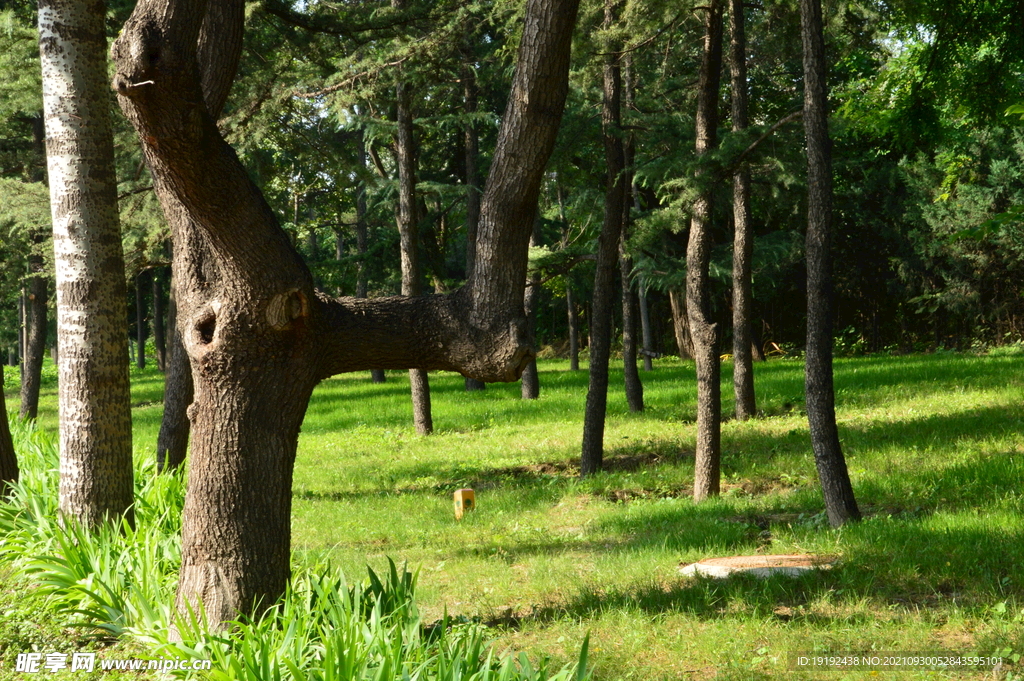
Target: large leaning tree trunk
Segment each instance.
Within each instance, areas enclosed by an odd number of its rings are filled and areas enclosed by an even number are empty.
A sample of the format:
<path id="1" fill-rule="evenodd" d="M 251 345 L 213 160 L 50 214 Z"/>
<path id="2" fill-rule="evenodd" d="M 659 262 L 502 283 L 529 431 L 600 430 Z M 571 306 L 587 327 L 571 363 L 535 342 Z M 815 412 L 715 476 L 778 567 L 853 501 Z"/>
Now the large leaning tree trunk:
<path id="1" fill-rule="evenodd" d="M 605 424 L 610 351 L 611 347 L 614 288 L 614 277 L 618 268 L 619 256 L 618 250 L 627 195 L 624 153 L 621 130 L 621 46 L 611 46 L 606 50 L 603 73 L 602 135 L 604 144 L 607 174 L 603 224 L 599 237 L 590 323 L 590 353 L 588 390 L 584 418 L 581 459 L 581 477 L 601 471 L 603 464 L 603 437 Z M 605 0 L 604 25 L 607 30 L 617 22 L 618 4 L 615 0 Z"/>
<path id="2" fill-rule="evenodd" d="M 860 517 L 839 439 L 835 412 L 832 355 L 832 285 L 831 264 L 832 200 L 831 153 L 828 129 L 826 70 L 821 0 L 800 0 L 801 28 L 803 47 L 804 85 L 804 119 L 808 165 L 808 222 L 805 246 L 807 261 L 807 332 L 805 378 L 806 402 L 812 446 L 830 524 L 835 527 Z"/>
<path id="3" fill-rule="evenodd" d="M 733 265 L 733 339 L 735 417 L 739 420 L 746 420 L 756 415 L 756 403 L 754 387 L 751 320 L 752 316 L 752 251 L 753 241 L 750 196 L 750 170 L 743 164 L 733 175 L 733 204 L 734 226 Z M 748 127 L 748 95 L 744 14 L 743 0 L 730 0 L 730 67 L 732 98 L 732 130 L 740 133 Z"/>
<path id="4" fill-rule="evenodd" d="M 397 133 L 395 142 L 398 182 L 397 222 L 400 235 L 401 263 L 401 292 L 403 296 L 418 296 L 422 294 L 417 207 L 415 191 L 417 166 L 411 103 L 411 85 L 404 81 L 397 84 Z M 419 435 L 430 435 L 433 429 L 428 373 L 424 369 L 412 368 L 409 372 L 414 425 Z M 405 6 L 403 0 L 392 0 L 392 7 L 399 9 Z"/>
<path id="5" fill-rule="evenodd" d="M 109 518 L 132 516 L 133 480 L 129 380 L 127 350 L 124 265 L 119 224 L 107 71 L 104 3 L 91 0 L 42 0 L 38 5 L 45 125 L 55 262 L 59 360 L 60 471 L 60 513 L 89 527 Z"/>
<path id="6" fill-rule="evenodd" d="M 695 460 L 694 500 L 699 501 L 711 496 L 717 496 L 720 488 L 721 442 L 720 436 L 721 420 L 720 358 L 718 352 L 718 325 L 714 322 L 711 308 L 709 267 L 712 248 L 711 221 L 713 213 L 713 188 L 706 188 L 693 204 L 687 250 L 686 303 L 697 374 L 697 438 Z M 718 102 L 722 53 L 722 0 L 712 0 L 705 10 L 705 30 L 703 56 L 700 70 L 696 124 L 696 153 L 702 156 L 717 145 Z"/>
<path id="7" fill-rule="evenodd" d="M 165 212 L 181 207 L 189 221 L 168 220 L 175 231 L 194 223 L 216 265 L 218 277 L 194 288 L 188 275 L 178 284 L 179 324 L 193 369 L 196 396 L 189 411 L 194 431 L 183 520 L 182 561 L 177 600 L 179 613 L 202 602 L 210 622 L 224 622 L 259 605 L 266 608 L 283 593 L 289 574 L 291 486 L 298 432 L 312 390 L 320 380 L 338 373 L 371 369 L 455 370 L 482 380 L 515 381 L 530 358 L 522 306 L 528 244 L 545 164 L 553 147 L 566 95 L 570 45 L 578 0 L 529 0 L 513 88 L 502 122 L 481 209 L 477 267 L 466 286 L 453 294 L 416 297 L 330 298 L 313 289 L 311 275 L 209 113 L 209 90 L 200 68 L 222 74 L 228 59 L 197 58 L 203 45 L 212 45 L 214 55 L 238 57 L 244 7 L 241 0 L 207 3 L 203 0 L 140 0 L 113 48 L 119 103 L 138 133 Z M 179 239 L 175 232 L 176 262 L 187 274 L 201 271 L 202 245 Z"/>
<path id="8" fill-rule="evenodd" d="M 20 417 L 24 419 L 33 419 L 37 417 L 42 366 L 46 344 L 48 283 L 41 254 L 34 252 L 29 257 L 30 280 L 28 284 L 25 356 L 21 393 Z M 38 232 L 33 235 L 34 247 L 39 248 L 45 241 L 45 236 Z"/>
<path id="9" fill-rule="evenodd" d="M 4 392 L 4 375 L 0 367 L 0 497 L 6 496 L 10 484 L 19 481 L 19 471 L 17 459 L 13 444 L 12 437 L 9 425 Z"/>

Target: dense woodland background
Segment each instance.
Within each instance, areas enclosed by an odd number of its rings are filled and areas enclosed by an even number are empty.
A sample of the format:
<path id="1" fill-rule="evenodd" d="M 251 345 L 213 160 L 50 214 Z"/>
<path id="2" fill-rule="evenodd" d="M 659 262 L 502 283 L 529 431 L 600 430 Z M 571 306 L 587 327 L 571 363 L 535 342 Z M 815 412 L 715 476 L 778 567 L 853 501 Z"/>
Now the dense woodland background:
<path id="1" fill-rule="evenodd" d="M 832 3 L 826 7 L 835 185 L 835 278 L 837 349 L 848 352 L 905 351 L 1004 344 L 1021 338 L 1020 270 L 1024 248 L 1022 159 L 1024 134 L 1017 118 L 1004 114 L 1021 96 L 1024 32 L 1020 10 L 1013 2 L 937 3 Z M 303 13 L 277 0 L 249 3 L 244 60 L 220 124 L 323 287 L 336 294 L 392 295 L 400 290 L 399 237 L 394 218 L 397 184 L 394 150 L 396 72 L 413 86 L 424 290 L 451 291 L 465 279 L 467 198 L 485 175 L 511 76 L 521 3 L 508 1 L 412 3 L 404 11 L 312 4 Z M 802 79 L 798 15 L 794 2 L 746 4 L 751 130 L 730 133 L 728 77 L 721 86 L 720 149 L 697 162 L 693 149 L 695 94 L 703 25 L 699 10 L 686 3 L 630 2 L 614 29 L 602 29 L 603 6 L 591 1 L 581 9 L 566 115 L 541 197 L 538 244 L 530 255 L 543 283 L 537 308 L 537 345 L 545 353 L 567 355 L 571 312 L 578 312 L 584 348 L 597 233 L 600 229 L 605 183 L 600 113 L 602 56 L 608 44 L 625 43 L 623 125 L 634 145 L 632 211 L 626 248 L 634 260 L 628 286 L 643 292 L 650 315 L 650 353 L 677 354 L 670 295 L 683 289 L 689 205 L 701 188 L 695 177 L 710 175 L 720 196 L 714 217 L 713 306 L 724 328 L 729 328 L 732 226 L 729 169 L 739 154 L 763 134 L 769 134 L 749 156 L 753 187 L 755 336 L 761 348 L 800 351 L 804 329 L 802 236 L 806 200 L 802 127 L 798 118 L 774 126 L 802 107 Z M 52 270 L 34 3 L 0 1 L 0 349 L 6 362 L 16 363 L 26 340 L 18 336 L 30 309 L 32 274 Z M 130 127 L 116 114 L 119 188 L 133 337 L 157 335 L 157 352 L 162 358 L 163 330 L 169 277 L 168 235 Z M 479 168 L 466 168 L 467 129 L 479 136 Z M 132 7 L 113 1 L 108 19 L 112 37 Z"/>

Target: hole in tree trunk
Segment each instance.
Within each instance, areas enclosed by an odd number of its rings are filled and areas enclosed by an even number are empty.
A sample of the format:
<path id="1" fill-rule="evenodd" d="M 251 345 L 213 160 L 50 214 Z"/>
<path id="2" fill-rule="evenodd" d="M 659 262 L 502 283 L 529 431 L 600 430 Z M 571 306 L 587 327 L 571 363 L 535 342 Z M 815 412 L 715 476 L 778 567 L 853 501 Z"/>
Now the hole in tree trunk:
<path id="1" fill-rule="evenodd" d="M 207 345 L 213 341 L 216 328 L 216 317 L 214 313 L 209 312 L 200 319 L 195 326 L 198 333 L 200 344 Z"/>

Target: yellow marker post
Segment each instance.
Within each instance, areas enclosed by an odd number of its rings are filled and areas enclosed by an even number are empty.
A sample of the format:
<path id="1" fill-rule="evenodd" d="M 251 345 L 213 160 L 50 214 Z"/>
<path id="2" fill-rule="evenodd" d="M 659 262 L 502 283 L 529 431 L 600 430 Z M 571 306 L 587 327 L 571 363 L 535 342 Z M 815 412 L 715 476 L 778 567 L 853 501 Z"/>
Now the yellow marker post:
<path id="1" fill-rule="evenodd" d="M 457 520 L 461 520 L 465 512 L 475 509 L 475 495 L 474 490 L 466 488 L 467 489 L 460 489 L 455 491 L 454 498 L 455 516 Z"/>

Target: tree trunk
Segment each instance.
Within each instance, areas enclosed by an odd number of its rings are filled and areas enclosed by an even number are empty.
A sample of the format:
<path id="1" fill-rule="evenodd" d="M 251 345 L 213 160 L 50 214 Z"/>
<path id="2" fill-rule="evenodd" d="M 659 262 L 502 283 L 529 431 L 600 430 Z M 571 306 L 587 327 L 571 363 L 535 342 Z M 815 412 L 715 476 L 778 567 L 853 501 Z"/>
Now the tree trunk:
<path id="1" fill-rule="evenodd" d="M 623 144 L 621 134 L 620 103 L 621 99 L 620 44 L 607 47 L 603 70 L 602 133 L 605 151 L 607 175 L 603 225 L 599 236 L 590 328 L 590 340 L 589 384 L 585 410 L 581 460 L 581 476 L 588 476 L 601 470 L 603 465 L 603 439 L 607 400 L 608 370 L 612 332 L 614 277 L 618 262 L 618 250 L 627 195 Z M 617 22 L 618 2 L 607 0 L 604 9 L 604 26 L 609 29 Z"/>
<path id="2" fill-rule="evenodd" d="M 357 252 L 360 257 L 357 267 L 356 298 L 364 298 L 368 297 L 368 282 L 365 259 L 368 251 L 368 226 L 366 218 L 367 210 L 365 181 L 360 180 L 357 190 L 356 211 L 356 242 Z M 368 162 L 365 136 L 365 132 L 360 130 L 358 134 L 358 152 L 360 165 L 366 167 Z M 376 369 L 371 371 L 371 382 L 375 384 L 386 383 L 386 375 L 384 370 Z"/>
<path id="3" fill-rule="evenodd" d="M 541 282 L 540 272 L 533 272 L 525 289 L 524 306 L 527 322 L 527 333 L 531 343 L 535 345 L 535 340 L 537 325 L 538 304 Z M 536 358 L 533 358 L 524 370 L 521 379 L 521 399 L 538 399 L 540 395 L 540 385 L 537 367 Z M 530 245 L 534 247 L 539 246 L 540 234 L 540 220 L 534 220 L 534 230 Z"/>
<path id="4" fill-rule="evenodd" d="M 636 340 L 637 314 L 637 306 L 636 295 L 631 286 L 629 275 L 632 269 L 632 261 L 628 256 L 623 247 L 620 253 L 620 269 L 622 289 L 622 301 L 623 329 L 622 338 L 624 369 L 625 394 L 630 411 L 635 413 L 642 412 L 644 408 L 643 397 L 643 386 L 637 369 L 637 345 Z"/>
<path id="5" fill-rule="evenodd" d="M 733 175 L 734 246 L 733 251 L 733 338 L 735 417 L 740 421 L 756 416 L 756 403 L 754 385 L 751 329 L 752 305 L 752 271 L 751 267 L 753 242 L 750 199 L 750 171 L 744 164 Z M 737 133 L 748 127 L 748 91 L 746 69 L 746 41 L 742 0 L 730 0 L 732 116 L 732 129 Z"/>
<path id="6" fill-rule="evenodd" d="M 136 319 L 136 346 L 137 354 L 136 365 L 140 370 L 145 368 L 146 362 L 145 352 L 147 335 L 146 314 L 144 295 L 144 278 L 147 271 L 143 270 L 136 276 L 135 285 Z"/>
<path id="7" fill-rule="evenodd" d="M 480 209 L 480 199 L 479 174 L 477 168 L 479 149 L 478 133 L 474 122 L 471 117 L 466 125 L 464 137 L 465 183 L 467 192 L 466 201 L 466 271 L 467 279 L 471 277 L 476 261 L 476 248 Z M 465 109 L 466 113 L 471 116 L 477 112 L 478 104 L 478 96 L 475 71 L 467 54 L 467 59 L 463 66 L 463 89 Z M 467 391 L 477 391 L 486 389 L 486 384 L 471 377 L 466 377 L 464 385 Z"/>
<path id="8" fill-rule="evenodd" d="M 709 267 L 712 248 L 711 221 L 713 214 L 713 190 L 707 189 L 699 196 L 692 208 L 687 254 L 687 275 L 686 302 L 697 373 L 697 438 L 695 460 L 694 500 L 699 501 L 719 494 L 721 449 L 720 442 L 721 412 L 720 359 L 718 351 L 718 325 L 714 323 L 710 301 L 710 286 Z M 717 145 L 718 100 L 722 52 L 722 0 L 712 0 L 705 11 L 705 38 L 699 81 L 696 133 L 696 153 L 702 156 Z"/>
<path id="9" fill-rule="evenodd" d="M 695 355 L 689 327 L 685 292 L 672 289 L 669 293 L 670 303 L 673 319 L 673 330 L 679 356 L 682 360 L 693 359 Z"/>
<path id="10" fill-rule="evenodd" d="M 568 316 L 569 348 L 570 371 L 579 371 L 579 332 L 578 311 L 575 302 L 571 286 L 571 282 L 566 282 L 566 296 Z"/>
<path id="11" fill-rule="evenodd" d="M 163 413 L 157 443 L 157 457 L 158 471 L 178 468 L 186 458 L 190 429 L 190 424 L 187 411 L 193 400 L 193 383 L 189 358 L 184 347 L 181 330 L 179 326 L 175 290 L 177 283 L 173 278 L 168 307 L 168 325 L 171 335 L 171 341 L 168 348 L 163 403 Z"/>
<path id="12" fill-rule="evenodd" d="M 653 354 L 651 324 L 647 297 L 645 289 L 641 285 L 638 296 L 642 336 L 642 345 L 643 365 L 644 371 L 653 371 Z"/>
<path id="13" fill-rule="evenodd" d="M 418 296 L 422 294 L 421 283 L 417 206 L 415 193 L 416 177 L 416 156 L 411 105 L 411 85 L 402 81 L 397 87 L 397 132 L 395 147 L 398 170 L 399 198 L 397 217 L 401 246 L 402 296 Z M 430 435 L 433 431 L 429 383 L 427 374 L 423 369 L 409 369 L 414 426 L 419 435 Z M 403 0 L 392 0 L 392 7 L 401 9 L 404 5 Z"/>
<path id="14" fill-rule="evenodd" d="M 133 485 L 130 403 L 127 352 L 124 266 L 119 225 L 109 100 L 103 3 L 80 0 L 41 0 L 39 7 L 40 48 L 56 274 L 56 293 L 58 314 L 60 450 L 60 514 L 88 526 L 122 515 L 132 521 Z"/>
<path id="15" fill-rule="evenodd" d="M 21 387 L 21 396 L 20 417 L 24 419 L 33 419 L 37 417 L 42 365 L 46 347 L 47 325 L 47 301 L 48 293 L 47 278 L 43 270 L 43 259 L 41 255 L 34 253 L 28 258 L 31 277 L 28 284 L 27 323 L 27 340 L 25 346 L 25 357 Z M 32 236 L 37 247 L 45 241 L 45 237 L 38 233 Z"/>
<path id="16" fill-rule="evenodd" d="M 622 320 L 623 333 L 622 337 L 625 393 L 630 411 L 636 413 L 643 411 L 643 387 L 637 368 L 637 295 L 633 288 L 631 278 L 633 263 L 626 250 L 626 244 L 630 229 L 630 206 L 633 194 L 633 175 L 635 152 L 635 139 L 632 133 L 625 138 L 623 145 L 626 200 L 623 206 L 622 231 L 619 248 L 622 294 Z M 633 97 L 631 54 L 627 53 L 623 61 L 622 76 L 624 97 L 628 108 L 632 105 Z"/>
<path id="17" fill-rule="evenodd" d="M 9 490 L 9 484 L 17 482 L 19 478 L 19 469 L 16 455 L 9 426 L 4 389 L 4 374 L 0 368 L 0 498 L 5 497 Z"/>
<path id="18" fill-rule="evenodd" d="M 160 270 L 153 270 L 152 277 L 153 319 L 153 334 L 155 350 L 155 358 L 158 369 L 162 372 L 166 372 L 167 364 L 167 355 L 164 319 L 165 313 L 163 295 L 163 278 Z"/>
<path id="19" fill-rule="evenodd" d="M 180 326 L 193 367 L 196 400 L 190 410 L 194 434 L 183 523 L 182 564 L 177 603 L 179 613 L 202 602 L 208 619 L 215 626 L 257 606 L 267 607 L 283 593 L 289 572 L 291 479 L 299 427 L 313 388 L 319 380 L 336 373 L 387 368 L 459 371 L 482 380 L 516 381 L 531 355 L 522 307 L 528 243 L 546 161 L 552 151 L 566 95 L 571 37 L 577 6 L 575 0 L 528 0 L 512 93 L 502 122 L 481 209 L 477 267 L 467 287 L 450 295 L 365 299 L 320 297 L 313 291 L 311 275 L 238 159 L 217 131 L 206 73 L 201 82 L 198 65 L 215 75 L 233 74 L 239 52 L 245 5 L 237 0 L 208 4 L 200 0 L 141 0 L 113 47 L 119 103 L 138 133 L 165 212 L 179 204 L 197 225 L 215 257 L 220 276 L 213 287 L 178 286 Z M 186 247 L 181 258 L 193 266 L 194 249 Z"/>
<path id="20" fill-rule="evenodd" d="M 807 316 L 808 320 L 805 374 L 806 402 L 812 445 L 829 521 L 833 528 L 860 517 L 839 439 L 835 415 L 832 358 L 831 201 L 832 197 L 831 154 L 828 128 L 826 70 L 822 16 L 820 0 L 800 0 L 800 6 L 804 75 L 804 118 L 808 164 L 808 223 L 805 246 L 807 261 Z"/>

